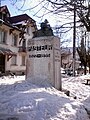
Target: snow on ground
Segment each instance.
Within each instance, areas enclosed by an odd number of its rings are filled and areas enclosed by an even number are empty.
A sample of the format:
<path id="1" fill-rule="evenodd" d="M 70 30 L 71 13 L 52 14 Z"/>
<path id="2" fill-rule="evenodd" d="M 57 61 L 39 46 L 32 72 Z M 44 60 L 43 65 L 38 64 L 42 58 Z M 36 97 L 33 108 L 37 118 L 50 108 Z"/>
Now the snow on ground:
<path id="1" fill-rule="evenodd" d="M 77 100 L 78 101 L 82 103 L 83 103 L 83 104 L 85 108 L 85 109 L 89 111 L 89 115 L 90 113 L 90 84 L 88 85 L 84 85 L 86 84 L 86 80 L 84 79 L 89 78 L 90 78 L 90 75 L 85 75 L 83 76 L 73 78 L 75 77 L 73 77 L 69 78 L 71 77 L 67 78 L 63 78 L 62 83 L 64 84 L 62 84 L 64 89 L 68 89 L 70 92 L 70 96 L 71 96 Z"/>
<path id="2" fill-rule="evenodd" d="M 44 79 L 35 78 L 37 79 L 30 78 L 26 80 L 25 81 L 25 76 L 14 76 L 14 78 L 10 77 L 1 77 L 0 80 L 0 120 L 44 120 L 90 120 L 88 113 L 87 115 L 87 110 L 89 113 L 90 107 L 90 85 L 85 85 L 84 82 L 84 77 L 72 77 L 62 78 L 62 83 L 63 89 L 66 89 L 70 91 L 70 95 L 69 97 L 64 94 L 63 92 L 59 91 L 54 88 L 48 83 L 46 79 L 42 78 Z"/>

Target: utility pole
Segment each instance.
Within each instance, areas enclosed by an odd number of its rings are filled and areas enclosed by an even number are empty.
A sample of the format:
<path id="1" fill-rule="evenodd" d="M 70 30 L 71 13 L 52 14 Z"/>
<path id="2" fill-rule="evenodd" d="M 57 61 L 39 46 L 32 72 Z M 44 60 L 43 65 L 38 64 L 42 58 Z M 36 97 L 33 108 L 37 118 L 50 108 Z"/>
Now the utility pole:
<path id="1" fill-rule="evenodd" d="M 75 0 L 74 1 L 74 21 L 73 34 L 73 76 L 75 76 L 75 64 L 76 54 L 75 56 L 76 50 L 76 5 Z"/>

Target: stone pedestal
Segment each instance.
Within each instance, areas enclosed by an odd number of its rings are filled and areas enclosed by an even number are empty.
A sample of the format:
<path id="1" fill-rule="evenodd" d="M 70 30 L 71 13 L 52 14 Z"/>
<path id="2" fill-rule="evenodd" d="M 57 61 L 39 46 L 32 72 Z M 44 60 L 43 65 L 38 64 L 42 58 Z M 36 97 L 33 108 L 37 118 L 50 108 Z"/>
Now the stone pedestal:
<path id="1" fill-rule="evenodd" d="M 60 65 L 61 61 L 60 46 L 60 41 L 58 37 L 52 36 L 49 36 L 45 37 L 37 37 L 32 39 L 28 41 L 27 52 L 27 57 L 26 74 L 26 78 L 31 77 L 37 77 L 37 76 L 41 78 L 46 78 L 56 89 L 61 90 L 61 76 L 60 72 L 61 64 Z"/>

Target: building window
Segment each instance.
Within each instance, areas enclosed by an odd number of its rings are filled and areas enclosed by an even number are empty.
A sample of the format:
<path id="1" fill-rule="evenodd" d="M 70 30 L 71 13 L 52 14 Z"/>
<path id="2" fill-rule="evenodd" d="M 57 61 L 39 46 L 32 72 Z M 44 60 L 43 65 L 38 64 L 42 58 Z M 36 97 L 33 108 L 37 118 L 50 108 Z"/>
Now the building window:
<path id="1" fill-rule="evenodd" d="M 12 57 L 11 61 L 12 65 L 16 65 L 17 61 L 17 56 L 12 56 Z"/>
<path id="2" fill-rule="evenodd" d="M 22 65 L 25 66 L 25 56 L 22 56 Z"/>
<path id="3" fill-rule="evenodd" d="M 7 31 L 6 31 L 2 29 L 0 29 L 0 43 L 4 43 L 5 45 L 7 38 Z"/>
<path id="4" fill-rule="evenodd" d="M 26 31 L 28 35 L 29 33 L 29 26 L 27 26 Z"/>
<path id="5" fill-rule="evenodd" d="M 12 34 L 12 44 L 13 46 L 17 46 L 17 42 L 18 36 L 16 34 Z"/>

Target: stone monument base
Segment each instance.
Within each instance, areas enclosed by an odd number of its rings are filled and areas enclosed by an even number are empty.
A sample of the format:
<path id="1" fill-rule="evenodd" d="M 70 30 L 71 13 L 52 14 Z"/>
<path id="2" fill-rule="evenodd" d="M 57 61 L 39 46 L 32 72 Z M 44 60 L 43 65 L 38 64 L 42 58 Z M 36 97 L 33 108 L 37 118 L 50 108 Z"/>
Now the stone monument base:
<path id="1" fill-rule="evenodd" d="M 60 41 L 58 37 L 52 36 L 47 36 L 43 37 L 37 37 L 32 39 L 28 41 L 27 54 L 27 59 L 26 74 L 26 78 L 30 77 L 34 77 L 34 78 L 38 76 L 39 78 L 43 78 L 48 80 L 52 85 L 53 86 L 57 89 L 61 90 L 61 71 L 60 73 L 61 63 L 60 65 L 61 61 L 60 46 Z"/>

